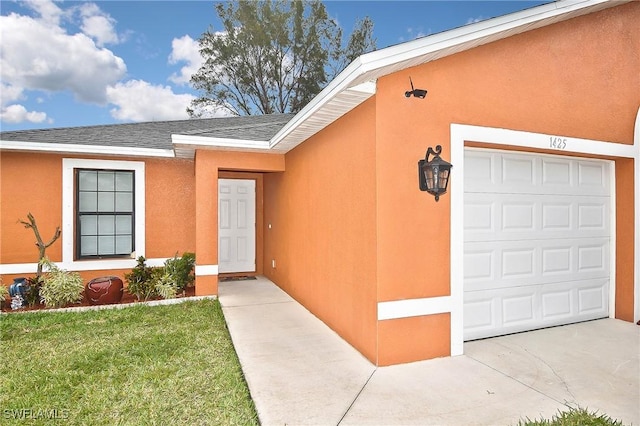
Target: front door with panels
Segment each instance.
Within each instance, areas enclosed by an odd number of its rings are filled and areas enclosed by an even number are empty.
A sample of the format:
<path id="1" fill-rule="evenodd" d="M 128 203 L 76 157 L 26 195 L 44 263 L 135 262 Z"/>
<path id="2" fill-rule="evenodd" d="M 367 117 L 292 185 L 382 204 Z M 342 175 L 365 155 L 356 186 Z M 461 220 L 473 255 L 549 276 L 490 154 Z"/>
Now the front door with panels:
<path id="1" fill-rule="evenodd" d="M 234 179 L 218 179 L 218 216 L 219 220 L 218 233 L 218 265 L 220 273 L 256 272 L 256 180 Z"/>
<path id="2" fill-rule="evenodd" d="M 469 340 L 606 317 L 609 313 L 611 210 L 610 161 L 467 148 L 465 152 L 464 237 L 464 339 Z"/>

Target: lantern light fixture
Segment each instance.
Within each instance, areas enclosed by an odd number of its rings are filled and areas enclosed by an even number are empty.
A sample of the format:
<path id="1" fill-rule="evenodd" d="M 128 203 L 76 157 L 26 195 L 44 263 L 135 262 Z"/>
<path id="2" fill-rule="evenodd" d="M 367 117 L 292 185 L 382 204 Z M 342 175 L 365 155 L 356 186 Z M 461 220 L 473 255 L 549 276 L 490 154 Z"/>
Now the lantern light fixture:
<path id="1" fill-rule="evenodd" d="M 434 149 L 429 146 L 424 159 L 419 160 L 418 164 L 419 174 L 419 187 L 421 191 L 426 191 L 435 196 L 436 203 L 440 196 L 446 193 L 452 166 L 451 164 L 441 159 L 440 155 L 442 151 L 442 147 L 438 144 Z M 430 160 L 430 155 L 434 157 Z"/>

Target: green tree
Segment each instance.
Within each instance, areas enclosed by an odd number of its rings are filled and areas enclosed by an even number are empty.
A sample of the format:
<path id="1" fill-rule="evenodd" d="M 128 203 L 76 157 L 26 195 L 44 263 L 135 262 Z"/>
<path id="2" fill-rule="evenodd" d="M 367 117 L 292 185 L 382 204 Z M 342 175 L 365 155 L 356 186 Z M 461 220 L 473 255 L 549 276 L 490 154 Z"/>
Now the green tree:
<path id="1" fill-rule="evenodd" d="M 214 7 L 224 26 L 224 31 L 214 32 L 211 28 L 199 39 L 201 56 L 205 60 L 199 71 L 190 78 L 193 85 L 202 95 L 193 101 L 187 111 L 191 117 L 206 117 L 211 111 L 223 109 L 234 115 L 247 115 L 298 112 L 330 81 L 354 59 L 363 53 L 375 50 L 372 21 L 367 17 L 359 21 L 345 45 L 342 30 L 336 22 L 328 16 L 324 4 L 316 0 L 288 1 L 276 0 L 246 1 L 219 3 Z"/>

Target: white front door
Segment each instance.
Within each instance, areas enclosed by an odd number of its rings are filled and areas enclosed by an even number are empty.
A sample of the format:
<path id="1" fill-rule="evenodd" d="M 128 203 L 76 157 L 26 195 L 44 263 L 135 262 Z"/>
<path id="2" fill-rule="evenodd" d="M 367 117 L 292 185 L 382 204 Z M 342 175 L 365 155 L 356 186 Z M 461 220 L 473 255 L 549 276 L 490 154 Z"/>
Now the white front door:
<path id="1" fill-rule="evenodd" d="M 599 318 L 607 317 L 609 304 L 611 214 L 609 161 L 474 149 L 465 149 L 464 239 L 464 339 L 468 340 Z"/>
<path id="2" fill-rule="evenodd" d="M 219 218 L 218 235 L 218 264 L 220 273 L 255 272 L 256 268 L 255 262 L 256 256 L 256 205 L 255 180 L 233 179 L 218 179 L 218 214 Z"/>

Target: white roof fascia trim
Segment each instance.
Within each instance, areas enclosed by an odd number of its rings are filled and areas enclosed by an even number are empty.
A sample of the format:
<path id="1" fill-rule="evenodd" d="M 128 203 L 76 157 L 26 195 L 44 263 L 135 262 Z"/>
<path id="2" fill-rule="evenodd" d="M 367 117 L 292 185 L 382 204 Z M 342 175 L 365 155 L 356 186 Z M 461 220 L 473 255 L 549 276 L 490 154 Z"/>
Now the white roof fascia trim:
<path id="1" fill-rule="evenodd" d="M 206 149 L 207 148 L 244 148 L 269 150 L 269 141 L 246 140 L 227 138 L 220 138 L 174 134 L 171 136 L 173 145 L 185 145 L 196 148 L 199 147 Z"/>
<path id="2" fill-rule="evenodd" d="M 73 154 L 89 154 L 115 156 L 150 157 L 174 158 L 174 154 L 173 150 L 166 150 L 160 149 L 107 146 L 68 144 L 32 142 L 10 141 L 0 141 L 0 150 L 21 151 L 34 151 L 54 153 Z"/>
<path id="3" fill-rule="evenodd" d="M 272 138 L 269 145 L 272 149 L 276 145 L 323 106 L 345 89 L 349 87 L 349 84 L 363 73 L 361 65 L 361 56 L 355 60 L 349 65 L 335 78 L 299 112 L 279 131 Z"/>
<path id="4" fill-rule="evenodd" d="M 523 26 L 527 26 L 534 23 L 588 7 L 606 3 L 615 3 L 609 0 L 565 0 L 551 3 L 514 13 L 463 26 L 401 44 L 362 55 L 361 59 L 366 72 L 414 58 L 420 56 L 492 35 L 507 31 Z M 632 0 L 615 1 L 616 4 Z"/>
<path id="5" fill-rule="evenodd" d="M 271 139 L 270 147 L 274 147 L 318 110 L 327 104 L 342 91 L 348 89 L 358 78 L 363 77 L 367 80 L 376 80 L 376 75 L 366 75 L 386 66 L 392 65 L 440 50 L 446 49 L 461 44 L 511 30 L 518 27 L 526 27 L 537 22 L 604 3 L 615 3 L 611 0 L 563 0 L 468 25 L 379 50 L 362 55 L 353 62 L 333 80 L 308 104 L 295 116 Z M 621 0 L 614 2 L 618 4 L 632 0 Z"/>

